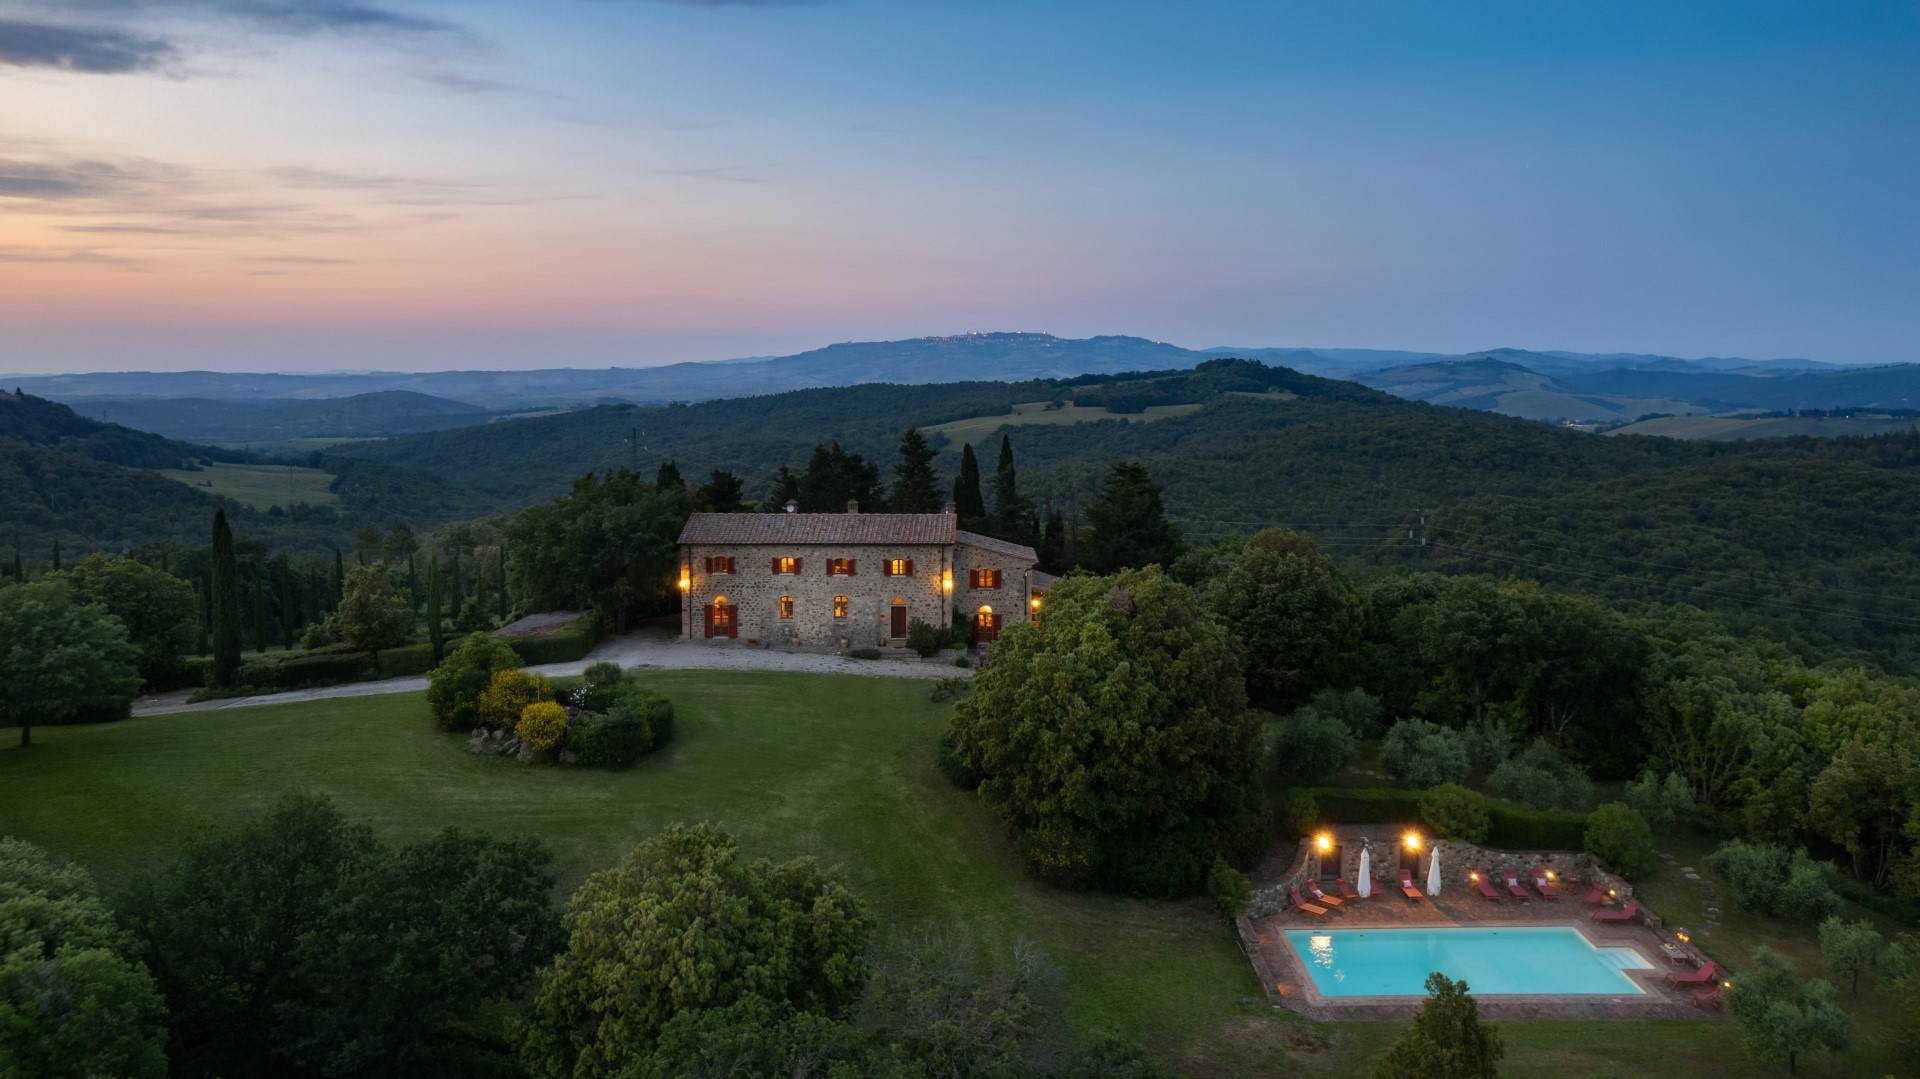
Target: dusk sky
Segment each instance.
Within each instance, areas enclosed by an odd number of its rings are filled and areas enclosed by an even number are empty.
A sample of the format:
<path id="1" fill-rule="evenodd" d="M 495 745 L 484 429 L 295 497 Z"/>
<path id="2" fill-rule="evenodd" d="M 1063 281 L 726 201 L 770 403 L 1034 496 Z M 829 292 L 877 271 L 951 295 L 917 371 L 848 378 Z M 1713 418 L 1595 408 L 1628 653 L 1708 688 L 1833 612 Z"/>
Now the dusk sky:
<path id="1" fill-rule="evenodd" d="M 1301 345 L 1465 350 L 1497 346 L 1886 362 L 1920 360 L 1920 3 L 875 3 L 554 2 L 429 4 L 389 0 L 0 0 L 0 371 L 608 366 L 792 352 L 829 343 L 983 330 L 1135 334 L 1193 347 Z"/>

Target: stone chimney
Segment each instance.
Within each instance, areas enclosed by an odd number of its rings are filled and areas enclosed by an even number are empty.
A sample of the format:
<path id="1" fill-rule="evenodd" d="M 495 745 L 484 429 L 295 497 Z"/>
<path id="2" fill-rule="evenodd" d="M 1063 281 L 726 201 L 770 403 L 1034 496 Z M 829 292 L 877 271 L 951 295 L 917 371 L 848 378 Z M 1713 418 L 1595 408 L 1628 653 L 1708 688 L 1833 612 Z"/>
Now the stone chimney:
<path id="1" fill-rule="evenodd" d="M 846 512 L 851 515 L 857 515 L 859 512 L 859 505 L 857 500 L 849 500 L 846 505 Z"/>
<path id="2" fill-rule="evenodd" d="M 945 503 L 943 511 L 946 515 L 953 516 L 957 516 L 957 502 L 950 500 Z"/>
<path id="3" fill-rule="evenodd" d="M 784 505 L 784 513 L 792 514 L 797 512 L 797 502 L 792 499 L 788 499 Z"/>

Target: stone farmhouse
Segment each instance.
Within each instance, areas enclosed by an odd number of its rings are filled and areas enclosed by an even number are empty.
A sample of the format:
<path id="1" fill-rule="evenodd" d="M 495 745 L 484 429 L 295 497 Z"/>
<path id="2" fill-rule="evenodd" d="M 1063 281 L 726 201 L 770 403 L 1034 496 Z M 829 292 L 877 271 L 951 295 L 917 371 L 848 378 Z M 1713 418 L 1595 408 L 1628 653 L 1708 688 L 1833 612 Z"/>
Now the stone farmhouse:
<path id="1" fill-rule="evenodd" d="M 692 513 L 679 538 L 683 634 L 690 639 L 824 650 L 866 646 L 903 647 L 912 622 L 927 622 L 948 632 L 955 619 L 966 619 L 973 644 L 991 643 L 1006 626 L 1038 617 L 1049 576 L 1039 573 L 1033 548 L 958 529 L 953 505 L 938 514 L 861 513 L 855 502 L 843 513 L 798 513 L 791 502 L 782 513 Z"/>

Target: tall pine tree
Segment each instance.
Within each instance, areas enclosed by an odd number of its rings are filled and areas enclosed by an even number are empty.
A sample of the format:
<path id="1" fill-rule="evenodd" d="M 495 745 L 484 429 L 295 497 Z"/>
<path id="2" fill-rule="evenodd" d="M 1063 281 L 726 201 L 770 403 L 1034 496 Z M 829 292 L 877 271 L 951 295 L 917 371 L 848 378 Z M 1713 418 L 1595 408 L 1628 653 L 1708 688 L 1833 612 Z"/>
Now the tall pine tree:
<path id="1" fill-rule="evenodd" d="M 241 662 L 242 644 L 242 621 L 239 572 L 235 554 L 233 538 L 223 508 L 216 508 L 213 521 L 211 598 L 212 642 L 211 684 L 216 687 L 232 687 Z"/>
<path id="2" fill-rule="evenodd" d="M 935 513 L 941 510 L 941 498 L 932 464 L 935 454 L 921 434 L 915 428 L 908 428 L 899 445 L 900 460 L 895 468 L 890 507 L 895 513 Z"/>
<path id="3" fill-rule="evenodd" d="M 458 548 L 448 548 L 448 580 L 449 588 L 448 619 L 455 624 L 459 624 L 464 601 L 464 593 Z"/>
<path id="4" fill-rule="evenodd" d="M 1097 500 L 1088 509 L 1089 532 L 1080 538 L 1078 563 L 1098 574 L 1111 574 L 1121 570 L 1155 564 L 1170 566 L 1180 550 L 1179 534 L 1166 518 L 1160 493 L 1143 466 L 1136 462 L 1116 463 Z"/>
<path id="5" fill-rule="evenodd" d="M 427 584 L 426 615 L 427 628 L 432 650 L 434 666 L 439 666 L 444 658 L 444 634 L 441 607 L 441 584 L 437 552 L 430 551 Z"/>
<path id="6" fill-rule="evenodd" d="M 333 577 L 331 583 L 331 594 L 330 611 L 338 609 L 344 595 L 344 567 L 341 549 L 337 547 L 334 550 L 334 558 Z"/>
<path id="7" fill-rule="evenodd" d="M 284 649 L 290 652 L 294 649 L 299 617 L 296 598 L 296 588 L 291 563 L 284 561 L 276 563 L 275 570 L 280 592 L 282 638 Z"/>
<path id="8" fill-rule="evenodd" d="M 499 620 L 503 626 L 508 622 L 510 611 L 507 584 L 507 569 L 506 546 L 504 537 L 497 549 L 498 567 L 498 581 L 499 585 L 497 593 L 498 613 Z"/>
<path id="9" fill-rule="evenodd" d="M 1049 504 L 1046 515 L 1044 530 L 1037 545 L 1038 567 L 1042 572 L 1058 575 L 1066 573 L 1071 567 L 1066 524 L 1063 515 L 1057 506 Z"/>
<path id="10" fill-rule="evenodd" d="M 959 524 L 962 528 L 976 529 L 984 523 L 986 513 L 981 487 L 981 478 L 977 460 L 971 443 L 963 444 L 959 471 L 954 483 L 954 497 Z"/>
<path id="11" fill-rule="evenodd" d="M 271 645 L 269 641 L 270 631 L 262 581 L 265 567 L 256 567 L 252 581 L 252 615 L 255 650 L 263 655 Z"/>

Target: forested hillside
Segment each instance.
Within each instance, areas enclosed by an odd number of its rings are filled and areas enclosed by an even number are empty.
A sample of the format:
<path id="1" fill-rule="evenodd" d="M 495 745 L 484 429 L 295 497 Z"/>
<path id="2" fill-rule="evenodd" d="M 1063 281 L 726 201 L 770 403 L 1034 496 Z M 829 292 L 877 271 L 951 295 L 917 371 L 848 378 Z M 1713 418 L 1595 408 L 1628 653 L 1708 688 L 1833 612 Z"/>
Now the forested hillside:
<path id="1" fill-rule="evenodd" d="M 28 394 L 0 391 L 0 439 L 25 446 L 56 450 L 103 462 L 139 468 L 186 468 L 201 460 L 242 461 L 246 456 L 208 446 L 185 444 L 151 433 L 80 416 L 67 406 Z"/>
<path id="2" fill-rule="evenodd" d="M 1694 603 L 1793 641 L 1814 655 L 1857 650 L 1906 669 L 1920 669 L 1920 538 L 1911 527 L 1911 506 L 1920 505 L 1920 436 L 1749 444 L 1597 437 L 1485 413 L 1410 403 L 1355 385 L 1250 365 L 1217 363 L 1193 371 L 1027 383 L 817 390 L 667 409 L 612 408 L 383 441 L 342 449 L 371 460 L 410 464 L 458 484 L 484 484 L 506 507 L 560 494 L 579 473 L 635 463 L 647 471 L 670 457 L 690 479 L 722 467 L 746 477 L 748 498 L 761 497 L 777 467 L 801 467 L 815 443 L 830 441 L 886 462 L 903 427 L 1004 412 L 1015 403 L 1063 399 L 1128 408 L 1194 401 L 1199 410 L 1142 425 L 1118 421 L 1005 427 L 1018 453 L 1024 490 L 1075 515 L 1116 460 L 1141 459 L 1164 491 L 1167 506 L 1191 540 L 1282 524 L 1313 533 L 1335 554 L 1385 565 L 1424 565 L 1539 578 L 1615 598 Z M 946 444 L 937 465 L 949 477 L 957 467 L 958 446 Z"/>

